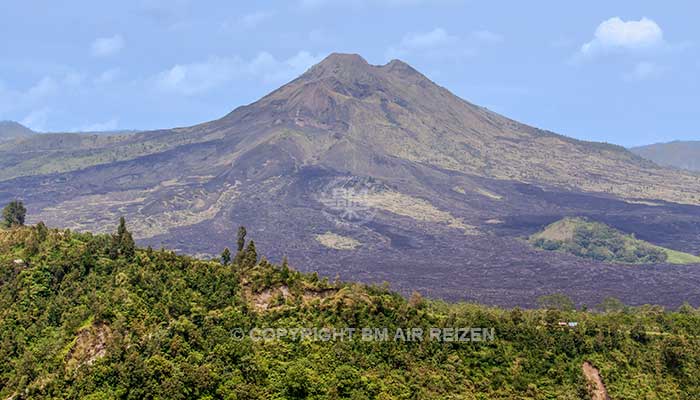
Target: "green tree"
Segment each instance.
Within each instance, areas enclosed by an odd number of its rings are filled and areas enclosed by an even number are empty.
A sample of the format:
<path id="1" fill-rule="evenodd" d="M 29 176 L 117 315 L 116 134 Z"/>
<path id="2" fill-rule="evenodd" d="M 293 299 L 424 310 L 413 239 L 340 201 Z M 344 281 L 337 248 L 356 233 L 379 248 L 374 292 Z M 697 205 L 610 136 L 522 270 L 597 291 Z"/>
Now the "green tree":
<path id="1" fill-rule="evenodd" d="M 238 230 L 237 239 L 237 251 L 233 263 L 236 265 L 244 265 L 246 260 L 245 259 L 245 240 L 247 233 L 245 226 L 239 226 Z"/>
<path id="2" fill-rule="evenodd" d="M 618 299 L 614 297 L 605 297 L 601 303 L 595 307 L 600 311 L 609 313 L 612 312 L 621 312 L 625 310 L 625 306 L 623 302 Z"/>
<path id="3" fill-rule="evenodd" d="M 223 251 L 221 255 L 221 264 L 225 266 L 229 265 L 231 262 L 231 253 L 228 247 L 226 247 Z"/>
<path id="4" fill-rule="evenodd" d="M 121 255 L 128 259 L 132 259 L 135 255 L 135 248 L 136 250 L 135 242 L 130 232 L 127 230 L 121 238 L 120 245 Z"/>
<path id="5" fill-rule="evenodd" d="M 128 230 L 126 226 L 125 218 L 122 216 L 119 221 L 119 225 L 116 234 L 112 236 L 109 252 L 110 258 L 115 259 L 121 256 L 131 260 L 135 255 L 136 246 L 132 235 Z"/>
<path id="6" fill-rule="evenodd" d="M 241 253 L 244 249 L 245 245 L 245 239 L 247 232 L 246 233 L 246 228 L 244 226 L 240 226 L 238 229 L 237 244 L 237 251 Z"/>
<path id="7" fill-rule="evenodd" d="M 554 310 L 569 311 L 574 309 L 574 304 L 572 300 L 567 296 L 563 294 L 559 293 L 554 294 L 542 296 L 537 299 L 538 305 L 542 308 Z"/>
<path id="8" fill-rule="evenodd" d="M 255 244 L 252 239 L 248 244 L 248 245 L 244 253 L 243 264 L 246 267 L 254 267 L 257 263 L 258 258 L 256 249 Z"/>
<path id="9" fill-rule="evenodd" d="M 6 227 L 23 226 L 25 222 L 26 212 L 27 211 L 24 206 L 22 201 L 15 200 L 6 205 L 6 206 L 3 210 L 2 216 L 3 218 L 3 225 Z"/>
<path id="10" fill-rule="evenodd" d="M 291 272 L 289 266 L 287 257 L 286 254 L 283 258 L 281 266 L 281 276 L 283 281 L 286 282 L 288 281 Z"/>
<path id="11" fill-rule="evenodd" d="M 47 227 L 44 223 L 43 221 L 40 221 L 35 227 L 39 241 L 42 242 L 46 240 L 49 232 Z"/>
<path id="12" fill-rule="evenodd" d="M 645 326 L 641 322 L 637 321 L 633 326 L 630 331 L 630 337 L 637 342 L 645 344 L 649 341 L 649 338 Z"/>
<path id="13" fill-rule="evenodd" d="M 289 399 L 304 399 L 308 398 L 313 386 L 309 379 L 310 372 L 306 365 L 305 360 L 300 360 L 289 364 L 283 382 L 285 395 Z"/>

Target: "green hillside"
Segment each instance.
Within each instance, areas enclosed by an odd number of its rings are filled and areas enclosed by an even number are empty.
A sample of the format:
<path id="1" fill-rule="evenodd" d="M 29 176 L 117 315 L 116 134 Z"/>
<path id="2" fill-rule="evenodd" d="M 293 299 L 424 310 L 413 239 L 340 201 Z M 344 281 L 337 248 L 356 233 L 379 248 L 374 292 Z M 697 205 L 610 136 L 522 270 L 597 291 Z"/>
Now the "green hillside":
<path id="1" fill-rule="evenodd" d="M 582 218 L 565 218 L 547 226 L 544 230 L 530 237 L 530 242 L 537 247 L 545 250 L 556 251 L 563 251 L 578 256 L 604 262 L 634 264 L 657 263 L 686 264 L 700 263 L 700 257 L 651 244 L 601 223 Z"/>
<path id="2" fill-rule="evenodd" d="M 556 295 L 542 300 L 548 308 L 537 310 L 504 309 L 428 301 L 416 294 L 408 300 L 384 288 L 333 282 L 258 259 L 253 242 L 240 244 L 245 250 L 233 255 L 231 264 L 179 256 L 165 250 L 134 249 L 126 231 L 114 236 L 76 233 L 48 229 L 41 226 L 0 231 L 0 395 L 2 399 L 414 399 L 591 399 L 584 372 L 596 366 L 612 399 L 687 399 L 700 398 L 700 311 L 686 305 L 676 312 L 665 312 L 659 307 L 626 308 L 610 300 L 596 313 L 573 310 L 567 299 Z M 288 335 L 261 341 L 245 333 L 255 329 L 329 328 L 339 330 L 346 327 L 382 329 L 393 332 L 388 340 L 316 340 Z M 440 329 L 442 340 L 394 340 L 396 329 Z M 472 328 L 496 334 L 478 341 L 461 341 L 446 333 L 448 328 Z M 559 326 L 562 321 L 576 321 L 576 326 Z"/>

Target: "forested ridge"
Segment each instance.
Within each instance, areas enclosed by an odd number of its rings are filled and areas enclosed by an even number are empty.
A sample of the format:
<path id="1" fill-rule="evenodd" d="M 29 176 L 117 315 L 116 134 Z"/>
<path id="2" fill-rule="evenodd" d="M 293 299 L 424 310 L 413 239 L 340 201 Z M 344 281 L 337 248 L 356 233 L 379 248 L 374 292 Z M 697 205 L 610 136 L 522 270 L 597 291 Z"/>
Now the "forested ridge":
<path id="1" fill-rule="evenodd" d="M 494 308 L 472 304 L 452 304 L 424 299 L 416 293 L 408 300 L 384 287 L 334 282 L 259 258 L 254 244 L 239 233 L 239 241 L 218 260 L 203 261 L 164 250 L 135 248 L 124 224 L 111 236 L 51 229 L 42 225 L 0 229 L 0 361 L 0 399 L 443 399 L 591 399 L 581 366 L 587 360 L 597 368 L 612 399 L 700 399 L 700 311 L 689 306 L 670 311 L 657 306 L 627 307 L 612 299 L 589 310 L 576 310 L 565 297 L 555 295 L 542 299 L 542 308 L 530 310 Z M 493 328 L 495 339 L 477 342 L 329 340 L 256 340 L 240 332 L 268 328 L 356 327 L 389 328 Z"/>

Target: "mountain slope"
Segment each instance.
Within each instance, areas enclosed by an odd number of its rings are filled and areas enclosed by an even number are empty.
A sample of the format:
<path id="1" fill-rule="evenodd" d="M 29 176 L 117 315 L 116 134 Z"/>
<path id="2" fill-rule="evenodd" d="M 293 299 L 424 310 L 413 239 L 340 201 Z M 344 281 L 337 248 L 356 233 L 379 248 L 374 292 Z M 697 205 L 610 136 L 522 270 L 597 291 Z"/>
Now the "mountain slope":
<path id="1" fill-rule="evenodd" d="M 20 138 L 30 136 L 37 133 L 28 128 L 16 122 L 12 121 L 0 121 L 0 142 L 8 140 Z"/>
<path id="2" fill-rule="evenodd" d="M 357 55 L 333 54 L 295 80 L 250 105 L 240 107 L 218 120 L 186 128 L 139 133 L 99 147 L 88 163 L 76 162 L 69 155 L 53 173 L 22 173 L 0 183 L 0 202 L 20 196 L 27 203 L 31 220 L 82 230 L 101 231 L 125 214 L 141 243 L 169 246 L 191 254 L 214 255 L 230 241 L 238 225 L 246 225 L 274 260 L 287 254 L 297 265 L 329 275 L 372 282 L 389 281 L 405 293 L 415 288 L 434 296 L 502 304 L 529 304 L 539 294 L 565 289 L 578 300 L 595 301 L 607 292 L 633 303 L 653 300 L 672 305 L 680 301 L 665 290 L 671 284 L 690 301 L 700 301 L 700 289 L 688 278 L 698 273 L 692 266 L 675 268 L 676 275 L 667 277 L 663 266 L 621 271 L 603 267 L 592 270 L 590 261 L 570 260 L 560 254 L 544 256 L 518 240 L 567 215 L 589 215 L 655 244 L 691 253 L 700 253 L 700 177 L 653 164 L 617 146 L 578 141 L 523 125 L 460 99 L 399 60 L 374 67 Z M 339 250 L 328 238 L 354 244 Z M 544 283 L 536 277 L 549 270 Z M 579 282 L 571 289 L 571 278 Z M 112 161 L 104 154 L 116 154 Z"/>
<path id="3" fill-rule="evenodd" d="M 700 171 L 700 141 L 675 141 L 667 143 L 661 143 L 631 148 L 630 151 L 642 157 L 650 160 L 660 165 L 673 167 L 695 171 Z"/>

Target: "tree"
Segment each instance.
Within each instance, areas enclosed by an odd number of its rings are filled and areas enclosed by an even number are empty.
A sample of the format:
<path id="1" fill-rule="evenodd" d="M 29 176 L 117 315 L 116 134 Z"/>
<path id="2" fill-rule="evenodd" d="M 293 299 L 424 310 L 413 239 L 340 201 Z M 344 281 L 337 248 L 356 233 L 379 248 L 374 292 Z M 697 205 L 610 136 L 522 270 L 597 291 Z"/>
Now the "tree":
<path id="1" fill-rule="evenodd" d="M 26 212 L 27 211 L 24 206 L 22 201 L 15 200 L 6 205 L 6 206 L 3 210 L 2 216 L 3 220 L 3 225 L 6 227 L 23 226 L 25 222 Z"/>
<path id="2" fill-rule="evenodd" d="M 128 232 L 126 226 L 125 218 L 122 216 L 121 218 L 120 216 L 119 224 L 117 232 L 118 237 L 121 238 Z"/>
<path id="3" fill-rule="evenodd" d="M 229 265 L 231 262 L 231 253 L 228 247 L 226 247 L 223 251 L 221 255 L 221 264 L 225 266 Z"/>
<path id="4" fill-rule="evenodd" d="M 245 264 L 245 240 L 247 233 L 245 226 L 239 226 L 238 230 L 237 239 L 237 251 L 233 263 L 240 266 Z"/>
<path id="5" fill-rule="evenodd" d="M 246 267 L 254 267 L 257 263 L 257 253 L 254 241 L 252 239 L 248 244 L 248 245 L 244 253 L 243 264 Z"/>
<path id="6" fill-rule="evenodd" d="M 119 220 L 119 224 L 116 235 L 112 235 L 112 239 L 109 252 L 110 258 L 115 259 L 120 256 L 131 259 L 135 256 L 135 243 L 132 234 L 127 230 L 125 219 L 122 215 Z"/>
<path id="7" fill-rule="evenodd" d="M 633 326 L 630 331 L 630 337 L 637 342 L 644 344 L 649 341 L 649 337 L 646 331 L 645 327 L 641 322 L 637 321 Z"/>
<path id="8" fill-rule="evenodd" d="M 126 258 L 129 259 L 133 258 L 135 254 L 135 243 L 133 239 L 132 234 L 127 230 L 126 225 L 125 218 L 122 216 L 120 219 L 118 230 L 119 242 L 119 253 Z"/>
<path id="9" fill-rule="evenodd" d="M 246 233 L 246 228 L 244 226 L 240 226 L 238 229 L 237 247 L 237 251 L 239 252 L 243 251 L 243 250 L 245 246 L 245 239 L 247 232 Z"/>
<path id="10" fill-rule="evenodd" d="M 281 268 L 281 276 L 285 284 L 288 280 L 290 276 L 290 271 L 291 273 L 289 266 L 287 257 L 286 254 L 283 258 Z"/>
<path id="11" fill-rule="evenodd" d="M 287 368 L 283 381 L 284 390 L 286 395 L 285 397 L 291 399 L 304 399 L 308 398 L 313 386 L 309 376 L 311 372 L 307 366 L 305 360 L 302 360 L 291 362 Z"/>
<path id="12" fill-rule="evenodd" d="M 47 227 L 44 223 L 43 221 L 40 221 L 35 227 L 39 241 L 42 242 L 46 240 L 49 232 Z"/>
<path id="13" fill-rule="evenodd" d="M 135 255 L 135 242 L 130 232 L 126 231 L 122 237 L 120 243 L 121 255 L 128 259 L 132 259 Z"/>
<path id="14" fill-rule="evenodd" d="M 567 296 L 563 294 L 559 293 L 554 294 L 541 296 L 537 299 L 538 305 L 542 308 L 552 310 L 570 311 L 574 309 L 574 304 L 572 300 Z"/>
<path id="15" fill-rule="evenodd" d="M 613 312 L 621 312 L 625 310 L 625 306 L 623 302 L 618 299 L 614 297 L 605 297 L 601 303 L 595 307 L 600 311 L 608 313 Z"/>
<path id="16" fill-rule="evenodd" d="M 423 308 L 424 304 L 424 300 L 422 295 L 417 291 L 414 290 L 409 299 L 409 305 L 410 305 L 415 308 Z"/>

